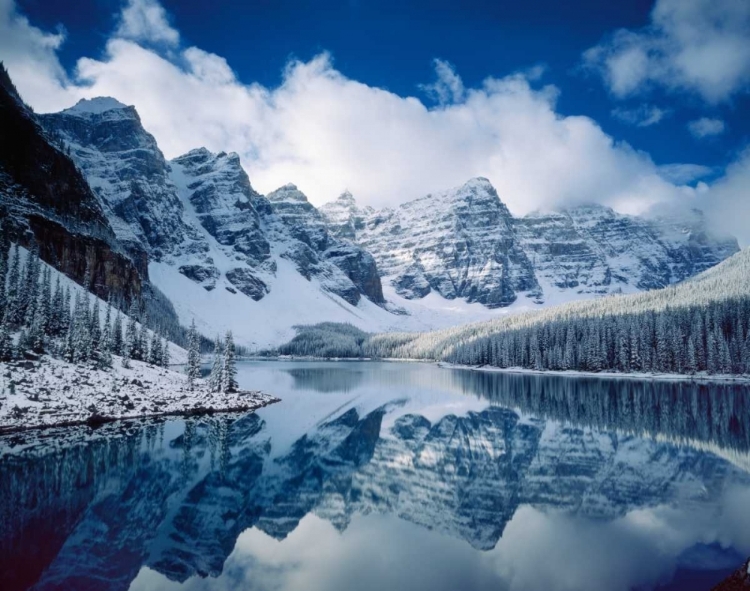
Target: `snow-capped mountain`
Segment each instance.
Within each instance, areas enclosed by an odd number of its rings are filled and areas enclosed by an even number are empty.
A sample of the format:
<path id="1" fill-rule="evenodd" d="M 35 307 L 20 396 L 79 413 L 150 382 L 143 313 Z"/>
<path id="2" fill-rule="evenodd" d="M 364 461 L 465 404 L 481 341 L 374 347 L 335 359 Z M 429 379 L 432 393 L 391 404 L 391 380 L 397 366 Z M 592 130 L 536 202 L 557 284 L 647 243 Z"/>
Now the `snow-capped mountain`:
<path id="1" fill-rule="evenodd" d="M 147 255 L 142 249 L 125 249 L 117 237 L 109 216 L 81 173 L 62 149 L 59 136 L 45 132 L 34 113 L 23 103 L 4 68 L 0 65 L 0 222 L 13 240 L 24 246 L 38 245 L 40 258 L 81 284 L 88 272 L 92 291 L 103 298 L 123 299 L 142 298 L 147 284 Z"/>
<path id="2" fill-rule="evenodd" d="M 407 299 L 422 298 L 433 291 L 448 299 L 461 298 L 491 307 L 505 306 L 523 300 L 547 304 L 611 293 L 631 292 L 664 287 L 701 272 L 738 251 L 736 239 L 711 235 L 700 212 L 689 212 L 682 219 L 646 218 L 620 214 L 609 208 L 597 205 L 581 206 L 559 212 L 535 213 L 514 219 L 486 178 L 475 178 L 460 187 L 405 203 L 397 208 L 375 211 L 359 207 L 349 192 L 321 209 L 333 233 L 362 245 L 373 254 L 386 284 L 393 286 L 398 294 Z"/>
<path id="3" fill-rule="evenodd" d="M 107 97 L 80 101 L 75 107 L 40 117 L 47 131 L 61 138 L 73 159 L 86 176 L 122 243 L 149 252 L 151 281 L 174 302 L 185 323 L 197 316 L 199 327 L 207 332 L 232 327 L 243 344 L 263 346 L 291 336 L 293 324 L 315 322 L 324 319 L 354 322 L 362 326 L 386 328 L 395 317 L 385 310 L 380 278 L 373 257 L 360 247 L 331 236 L 323 218 L 294 185 L 286 185 L 265 198 L 255 191 L 236 154 L 212 153 L 202 147 L 167 162 L 152 136 L 144 130 L 136 110 Z M 238 317 L 247 320 L 239 327 L 232 321 Z"/>
<path id="4" fill-rule="evenodd" d="M 261 348 L 286 341 L 294 334 L 292 326 L 326 321 L 349 322 L 370 331 L 435 329 L 492 317 L 508 307 L 526 308 L 612 293 L 648 290 L 686 279 L 737 251 L 736 240 L 711 237 L 700 214 L 690 214 L 688 220 L 646 219 L 622 215 L 602 206 L 591 206 L 514 218 L 487 179 L 475 177 L 460 187 L 414 200 L 393 209 L 376 210 L 360 206 L 349 192 L 318 210 L 295 185 L 288 184 L 264 197 L 255 191 L 236 154 L 212 153 L 202 147 L 167 162 L 153 137 L 143 128 L 137 111 L 110 98 L 83 100 L 68 110 L 39 117 L 48 133 L 57 137 L 84 173 L 120 243 L 131 253 L 148 253 L 150 281 L 170 298 L 185 324 L 195 317 L 202 332 L 235 328 L 240 343 Z"/>

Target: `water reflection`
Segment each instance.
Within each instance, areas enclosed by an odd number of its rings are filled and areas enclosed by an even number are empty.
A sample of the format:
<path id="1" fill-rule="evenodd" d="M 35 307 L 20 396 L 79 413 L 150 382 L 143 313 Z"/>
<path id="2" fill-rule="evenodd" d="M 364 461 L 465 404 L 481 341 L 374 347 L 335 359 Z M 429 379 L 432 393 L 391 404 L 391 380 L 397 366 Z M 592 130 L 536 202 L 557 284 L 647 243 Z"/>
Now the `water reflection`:
<path id="1" fill-rule="evenodd" d="M 284 402 L 248 416 L 110 426 L 96 431 L 77 429 L 5 438 L 0 459 L 0 568 L 3 589 L 109 588 L 396 589 L 612 589 L 651 588 L 689 570 L 731 570 L 750 550 L 750 490 L 747 391 L 739 387 L 481 373 L 414 364 L 368 364 L 256 363 L 241 368 L 240 380 L 282 396 Z"/>

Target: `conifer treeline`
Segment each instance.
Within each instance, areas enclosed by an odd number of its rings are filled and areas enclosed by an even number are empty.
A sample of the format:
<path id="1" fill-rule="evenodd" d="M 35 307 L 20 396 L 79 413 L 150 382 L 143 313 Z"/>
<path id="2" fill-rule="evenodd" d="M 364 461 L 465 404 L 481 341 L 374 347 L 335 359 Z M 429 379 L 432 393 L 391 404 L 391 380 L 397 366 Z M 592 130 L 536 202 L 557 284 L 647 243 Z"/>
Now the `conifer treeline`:
<path id="1" fill-rule="evenodd" d="M 690 374 L 701 372 L 712 374 L 750 374 L 750 298 L 736 298 L 705 305 L 629 314 L 607 314 L 600 317 L 573 318 L 531 326 L 478 338 L 454 347 L 444 360 L 460 364 L 487 365 L 503 368 L 516 367 L 540 370 L 559 370 L 639 372 Z"/>
<path id="2" fill-rule="evenodd" d="M 591 372 L 663 373 L 692 374 L 700 372 L 711 374 L 750 374 L 750 297 L 735 297 L 723 300 L 715 300 L 691 306 L 669 307 L 639 312 L 624 313 L 616 309 L 593 316 L 572 316 L 488 332 L 484 324 L 463 328 L 462 339 L 451 342 L 436 337 L 434 344 L 429 339 L 430 334 L 368 334 L 348 324 L 323 323 L 315 326 L 299 327 L 295 338 L 278 349 L 277 353 L 289 355 L 333 357 L 402 358 L 438 360 L 461 364 L 542 370 L 573 370 Z"/>
<path id="3" fill-rule="evenodd" d="M 45 353 L 76 363 L 91 361 L 101 368 L 112 367 L 112 354 L 161 366 L 167 366 L 170 360 L 168 341 L 156 331 L 149 332 L 140 306 L 134 301 L 126 317 L 107 303 L 103 315 L 98 298 L 92 298 L 88 290 L 90 281 L 88 272 L 83 294 L 77 289 L 73 294 L 69 285 L 63 287 L 58 273 L 53 287 L 51 269 L 41 263 L 36 251 L 30 251 L 23 262 L 18 244 L 12 251 L 5 232 L 0 237 L 0 360 L 5 361 L 23 357 L 27 351 Z M 17 332 L 19 336 L 15 344 L 10 334 Z"/>

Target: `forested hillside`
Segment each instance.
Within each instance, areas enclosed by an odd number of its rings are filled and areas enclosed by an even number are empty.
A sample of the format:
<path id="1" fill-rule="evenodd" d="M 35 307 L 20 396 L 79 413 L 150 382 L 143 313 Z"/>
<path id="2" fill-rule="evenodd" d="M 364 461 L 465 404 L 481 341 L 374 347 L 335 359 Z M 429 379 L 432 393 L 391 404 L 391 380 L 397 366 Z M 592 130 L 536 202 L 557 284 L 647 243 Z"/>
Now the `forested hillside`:
<path id="1" fill-rule="evenodd" d="M 688 281 L 662 290 L 574 303 L 537 312 L 504 317 L 496 320 L 435 332 L 372 335 L 358 343 L 350 328 L 338 331 L 330 325 L 301 330 L 296 339 L 281 349 L 283 353 L 328 355 L 319 351 L 336 351 L 335 356 L 388 357 L 439 360 L 465 364 L 552 370 L 734 374 L 750 373 L 750 250 L 744 250 L 716 267 Z M 326 343 L 323 349 L 316 349 L 316 343 Z"/>

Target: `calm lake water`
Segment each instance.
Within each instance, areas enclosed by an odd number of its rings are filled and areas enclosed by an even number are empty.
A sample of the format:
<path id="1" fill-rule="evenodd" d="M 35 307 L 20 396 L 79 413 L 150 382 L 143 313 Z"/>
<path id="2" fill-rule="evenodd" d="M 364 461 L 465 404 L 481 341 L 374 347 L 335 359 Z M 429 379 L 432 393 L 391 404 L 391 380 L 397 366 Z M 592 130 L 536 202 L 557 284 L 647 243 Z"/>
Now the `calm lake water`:
<path id="1" fill-rule="evenodd" d="M 0 590 L 49 589 L 376 591 L 709 589 L 750 556 L 750 391 L 742 387 L 487 373 L 440 368 L 426 364 L 363 362 L 249 362 L 240 364 L 239 384 L 278 395 L 283 402 L 249 415 L 111 425 L 97 430 L 70 429 L 0 438 Z"/>

